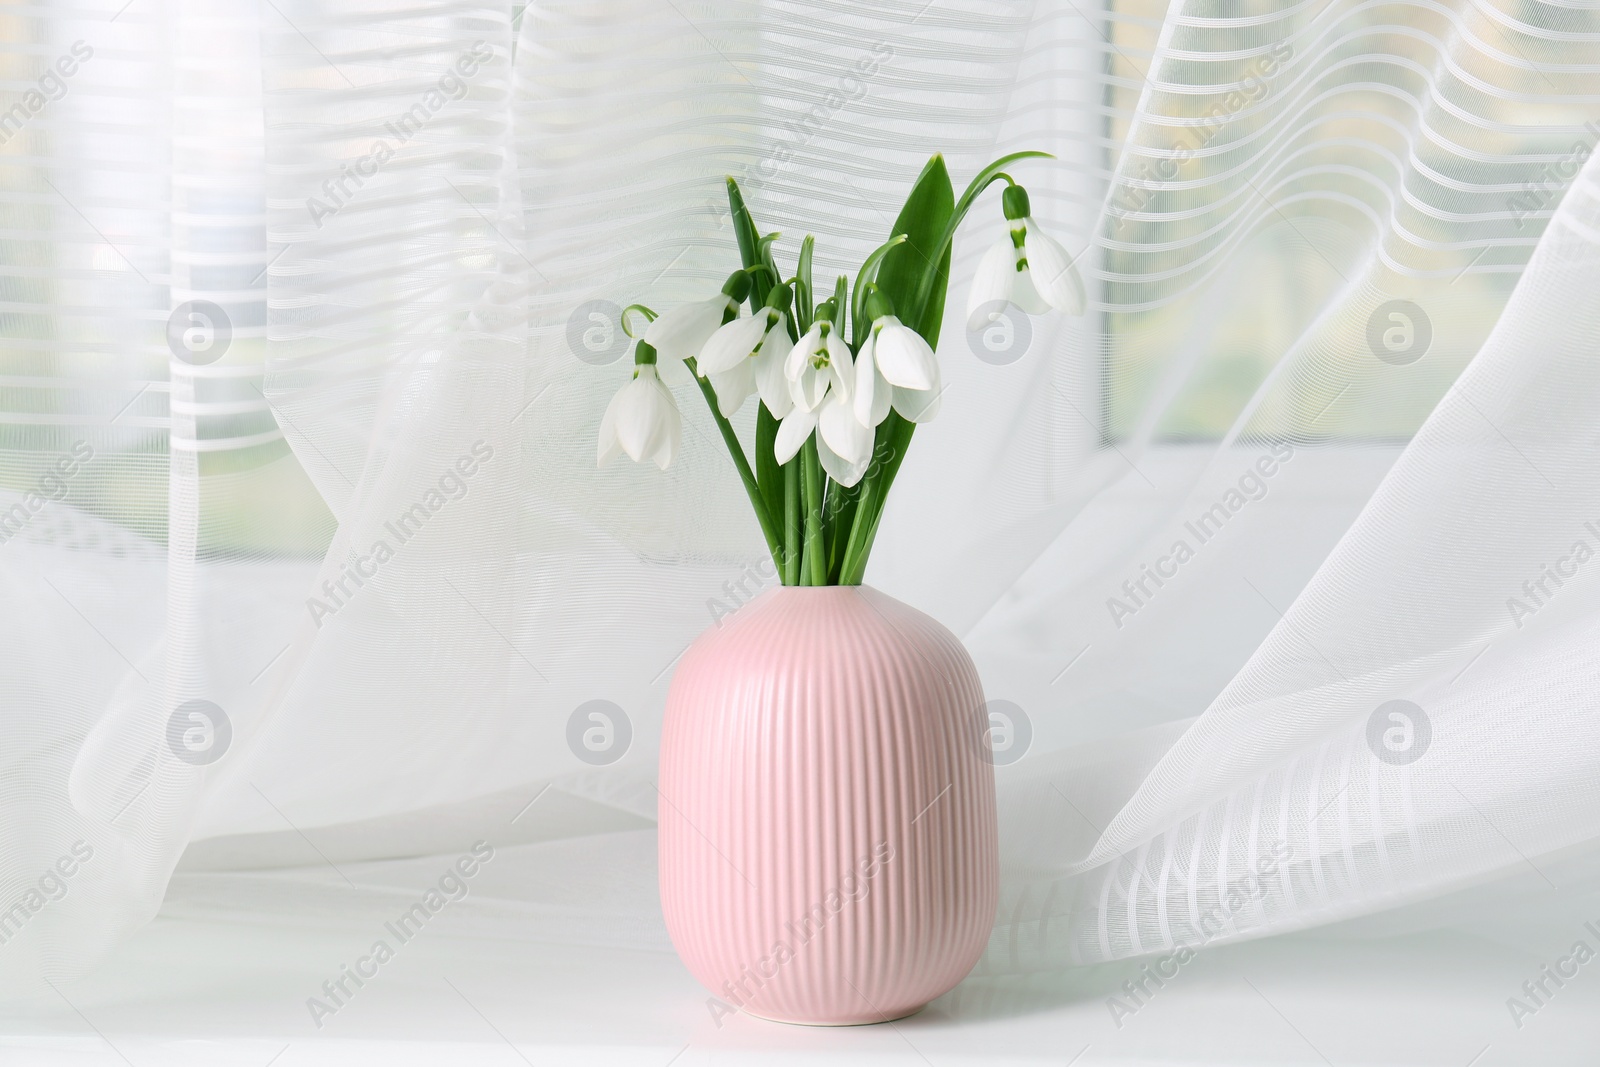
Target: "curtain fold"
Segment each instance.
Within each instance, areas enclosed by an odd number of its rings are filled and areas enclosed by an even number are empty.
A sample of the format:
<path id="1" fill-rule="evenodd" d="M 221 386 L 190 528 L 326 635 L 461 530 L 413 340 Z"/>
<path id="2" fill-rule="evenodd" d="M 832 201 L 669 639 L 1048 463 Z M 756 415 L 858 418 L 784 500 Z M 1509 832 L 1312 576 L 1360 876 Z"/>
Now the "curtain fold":
<path id="1" fill-rule="evenodd" d="M 1546 857 L 1587 855 L 1600 828 L 1593 686 L 1600 514 L 1594 453 L 1600 234 L 1598 14 L 1553 4 L 1112 2 L 1106 7 L 956 0 L 468 5 L 139 0 L 19 18 L 0 55 L 18 105 L 0 116 L 7 297 L 0 390 L 0 616 L 0 759 L 0 977 L 17 984 L 84 973 L 156 912 L 176 864 L 219 870 L 319 864 L 637 828 L 653 817 L 655 744 L 670 669 L 691 640 L 773 581 L 734 471 L 692 384 L 673 383 L 687 426 L 674 467 L 595 466 L 595 430 L 627 367 L 616 312 L 637 299 L 658 308 L 711 293 L 736 262 L 722 180 L 732 174 L 784 263 L 813 232 L 819 285 L 879 245 L 924 160 L 943 151 L 958 186 L 996 155 L 1033 148 L 1057 157 L 1014 167 L 1041 224 L 1070 247 L 1091 293 L 1086 315 L 1007 319 L 1004 341 L 965 329 L 965 290 L 981 251 L 1004 233 L 994 192 L 959 233 L 939 356 L 948 391 L 904 467 L 866 578 L 961 632 L 1020 748 L 1000 762 L 1005 895 L 986 970 L 1036 971 L 1392 911 L 1490 880 L 1537 879 Z M 621 742 L 597 764 L 568 741 L 597 705 Z"/>

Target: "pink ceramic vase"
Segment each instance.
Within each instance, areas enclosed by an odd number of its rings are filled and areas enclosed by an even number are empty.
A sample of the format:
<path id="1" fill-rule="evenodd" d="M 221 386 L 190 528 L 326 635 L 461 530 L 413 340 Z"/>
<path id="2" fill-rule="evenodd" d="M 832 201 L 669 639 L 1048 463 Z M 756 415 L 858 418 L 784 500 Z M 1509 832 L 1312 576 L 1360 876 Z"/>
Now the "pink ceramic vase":
<path id="1" fill-rule="evenodd" d="M 670 687 L 662 735 L 658 810 L 660 885 L 666 923 L 675 947 L 690 971 L 713 992 L 708 1004 L 714 1015 L 739 1010 L 771 1020 L 813 1024 L 851 1024 L 891 1020 L 910 1014 L 960 982 L 983 952 L 994 918 L 999 887 L 993 767 L 983 745 L 987 724 L 980 678 L 959 640 L 935 620 L 872 588 L 848 587 L 774 587 L 699 638 L 685 654 Z"/>

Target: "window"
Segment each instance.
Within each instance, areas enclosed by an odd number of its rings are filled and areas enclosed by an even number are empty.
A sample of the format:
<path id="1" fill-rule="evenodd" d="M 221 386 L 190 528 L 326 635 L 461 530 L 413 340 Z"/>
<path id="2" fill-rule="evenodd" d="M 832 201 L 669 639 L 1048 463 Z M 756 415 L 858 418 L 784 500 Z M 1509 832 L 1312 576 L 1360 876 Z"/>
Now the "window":
<path id="1" fill-rule="evenodd" d="M 1111 0 L 1107 15 L 1106 145 L 1136 144 L 1114 177 L 1104 254 L 1105 425 L 1111 440 L 1166 441 L 1216 440 L 1238 427 L 1265 434 L 1368 441 L 1409 439 L 1470 359 L 1502 309 L 1542 223 L 1537 212 L 1500 222 L 1482 217 L 1504 207 L 1505 163 L 1472 165 L 1454 142 L 1485 137 L 1481 130 L 1458 128 L 1411 73 L 1387 61 L 1371 80 L 1392 82 L 1401 92 L 1364 87 L 1323 98 L 1314 70 L 1345 59 L 1361 62 L 1357 19 L 1383 26 L 1384 9 L 1339 15 L 1340 25 L 1275 40 L 1271 25 L 1252 46 L 1271 50 L 1236 62 L 1176 62 L 1174 75 L 1192 84 L 1235 83 L 1235 91 L 1187 95 L 1145 85 L 1167 4 L 1162 0 Z M 1507 86 L 1525 98 L 1495 101 L 1500 122 L 1530 127 L 1549 122 L 1548 87 L 1529 69 Z M 1390 33 L 1384 38 L 1425 71 L 1440 61 L 1430 38 Z M 1391 204 L 1387 184 L 1365 179 L 1405 168 L 1406 198 Z M 1502 26 L 1484 19 L 1473 31 L 1514 56 Z M 1547 153 L 1567 147 L 1524 136 L 1524 153 Z M 1132 123 L 1141 98 L 1160 122 Z M 1121 148 L 1107 147 L 1107 168 L 1118 167 Z M 1329 382 L 1329 361 L 1346 374 L 1343 383 Z M 1483 57 L 1469 48 L 1458 59 L 1469 67 Z M 1479 213 L 1467 228 L 1448 214 Z M 1280 9 L 1255 2 L 1263 17 Z M 1182 50 L 1181 26 L 1170 43 Z"/>

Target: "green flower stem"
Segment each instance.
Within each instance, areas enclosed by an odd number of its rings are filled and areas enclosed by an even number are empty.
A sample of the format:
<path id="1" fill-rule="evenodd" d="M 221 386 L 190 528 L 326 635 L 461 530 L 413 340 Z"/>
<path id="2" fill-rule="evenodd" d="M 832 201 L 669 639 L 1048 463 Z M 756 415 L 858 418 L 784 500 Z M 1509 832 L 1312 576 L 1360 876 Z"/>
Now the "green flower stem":
<path id="1" fill-rule="evenodd" d="M 863 581 L 866 564 L 873 546 L 883 511 L 883 503 L 907 450 L 916 425 L 894 411 L 882 425 L 875 455 L 883 458 L 875 460 L 862 482 L 861 497 L 856 513 L 839 578 L 839 584 L 858 585 Z"/>
<path id="2" fill-rule="evenodd" d="M 865 568 L 856 566 L 862 557 L 862 549 L 866 536 L 866 532 L 881 476 L 881 466 L 874 466 L 862 480 L 837 581 L 842 585 L 860 585 L 860 578 L 855 576 L 856 572 Z"/>
<path id="3" fill-rule="evenodd" d="M 944 230 L 930 257 L 918 288 L 913 307 L 902 309 L 902 321 L 917 329 L 932 292 L 940 263 L 965 215 L 981 192 L 994 181 L 1004 179 L 1009 183 L 1011 179 L 1002 169 L 1013 161 L 1025 158 L 1056 158 L 1049 153 L 1037 151 L 1024 151 L 1005 156 L 993 162 L 974 178 L 956 205 Z"/>
<path id="4" fill-rule="evenodd" d="M 802 552 L 801 485 L 801 472 L 802 462 L 792 461 L 783 466 L 784 486 L 785 530 L 784 555 L 781 581 L 786 586 L 800 585 Z"/>
<path id="5" fill-rule="evenodd" d="M 872 252 L 868 257 L 858 272 L 851 304 L 851 325 L 854 331 L 854 343 L 857 347 L 865 340 L 867 323 L 863 311 L 866 290 L 877 275 L 879 267 L 884 257 L 895 247 L 906 242 L 908 238 L 906 234 L 898 234 Z M 842 326 L 843 320 L 841 315 L 840 320 Z"/>
<path id="6" fill-rule="evenodd" d="M 872 462 L 859 485 L 859 491 L 837 580 L 839 584 L 858 585 L 863 581 L 865 567 L 882 513 L 885 496 L 908 446 L 915 424 L 892 411 L 876 434 Z"/>
<path id="7" fill-rule="evenodd" d="M 776 436 L 779 428 L 779 420 L 774 417 L 764 403 L 758 402 L 754 442 L 753 469 L 768 510 L 775 520 L 781 520 L 784 510 L 784 475 L 775 455 Z"/>
<path id="8" fill-rule="evenodd" d="M 648 322 L 653 322 L 657 316 L 652 309 L 644 305 L 635 303 L 624 308 L 620 314 L 619 321 L 625 335 L 631 338 L 637 337 L 629 327 L 629 322 L 628 318 L 629 312 L 637 311 L 644 315 Z"/>
<path id="9" fill-rule="evenodd" d="M 801 453 L 805 512 L 805 545 L 801 584 L 819 586 L 827 584 L 826 551 L 821 525 L 822 515 L 823 477 L 814 436 L 807 439 Z"/>
<path id="10" fill-rule="evenodd" d="M 858 503 L 862 485 L 859 481 L 855 486 L 847 487 L 832 483 L 824 504 L 824 535 L 829 549 L 828 580 L 830 584 L 838 584 L 842 570 L 844 554 L 848 546 L 848 538 Z"/>
<path id="11" fill-rule="evenodd" d="M 756 479 L 742 446 L 730 423 L 720 412 L 714 389 L 709 381 L 698 374 L 695 358 L 689 357 L 685 362 L 706 400 L 710 413 L 724 440 L 754 509 L 775 565 L 781 568 L 783 564 L 779 532 L 767 507 Z"/>

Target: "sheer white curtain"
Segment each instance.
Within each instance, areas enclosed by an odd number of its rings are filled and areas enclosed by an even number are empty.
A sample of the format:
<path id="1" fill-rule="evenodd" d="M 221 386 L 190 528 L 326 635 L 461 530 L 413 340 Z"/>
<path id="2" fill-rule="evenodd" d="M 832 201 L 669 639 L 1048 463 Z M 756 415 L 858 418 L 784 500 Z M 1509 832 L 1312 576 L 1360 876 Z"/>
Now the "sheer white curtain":
<path id="1" fill-rule="evenodd" d="M 526 8 L 137 1 L 37 15 L 5 45 L 9 88 L 40 93 L 4 142 L 6 308 L 0 573 L 4 585 L 0 909 L 23 904 L 0 954 L 0 973 L 17 982 L 83 973 L 156 912 L 175 867 L 221 870 L 404 856 L 648 826 L 657 724 L 672 663 L 695 634 L 756 585 L 762 543 L 721 445 L 686 387 L 684 453 L 670 471 L 594 464 L 594 431 L 624 369 L 586 312 L 642 299 L 659 307 L 710 290 L 735 261 L 720 179 L 733 173 L 785 258 L 815 232 L 819 276 L 850 268 L 879 241 L 926 156 L 943 150 L 958 183 L 999 153 L 1041 147 L 1059 159 L 1016 167 L 1044 223 L 1082 255 L 1091 313 L 1032 321 L 1026 351 L 996 353 L 964 330 L 961 294 L 1001 215 L 986 199 L 960 236 L 942 346 L 947 403 L 906 462 L 867 579 L 961 631 L 1026 753 L 999 768 L 1007 881 L 989 971 L 1048 968 L 1368 914 L 1524 871 L 1537 893 L 1542 859 L 1587 848 L 1600 825 L 1591 690 L 1599 546 L 1593 343 L 1600 310 L 1600 177 L 1588 162 L 1600 115 L 1595 12 L 1554 4 L 1040 5 L 996 2 L 531 4 Z M 568 747 L 568 720 L 593 699 L 621 708 L 631 740 L 619 761 L 594 768 Z M 93 55 L 46 85 L 40 78 L 81 40 Z"/>

